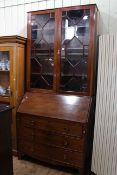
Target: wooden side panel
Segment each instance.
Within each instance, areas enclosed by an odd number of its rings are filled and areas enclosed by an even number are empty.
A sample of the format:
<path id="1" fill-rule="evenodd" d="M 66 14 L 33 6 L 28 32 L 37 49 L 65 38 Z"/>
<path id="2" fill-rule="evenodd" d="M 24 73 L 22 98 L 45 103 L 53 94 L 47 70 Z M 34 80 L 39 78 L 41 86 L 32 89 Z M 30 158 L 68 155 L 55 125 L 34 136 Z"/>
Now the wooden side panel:
<path id="1" fill-rule="evenodd" d="M 12 126 L 12 140 L 13 152 L 16 152 L 17 148 L 16 137 L 16 111 L 21 100 L 23 96 L 24 92 L 24 46 L 20 44 L 16 44 L 16 47 L 14 49 L 14 58 L 13 63 L 14 67 L 13 74 L 13 89 L 12 104 L 15 108 L 13 109 L 12 116 L 13 121 Z"/>
<path id="2" fill-rule="evenodd" d="M 16 69 L 16 108 L 17 108 L 24 94 L 24 53 L 25 55 L 24 51 L 24 47 L 20 45 L 19 44 L 17 50 L 17 54 Z"/>

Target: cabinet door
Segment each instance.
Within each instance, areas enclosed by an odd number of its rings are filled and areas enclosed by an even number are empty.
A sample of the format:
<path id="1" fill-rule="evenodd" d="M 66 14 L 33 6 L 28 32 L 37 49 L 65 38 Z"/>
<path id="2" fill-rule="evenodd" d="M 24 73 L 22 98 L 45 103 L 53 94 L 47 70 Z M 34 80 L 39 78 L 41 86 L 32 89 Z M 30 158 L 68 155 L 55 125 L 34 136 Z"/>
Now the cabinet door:
<path id="1" fill-rule="evenodd" d="M 80 6 L 63 8 L 52 10 L 41 11 L 33 12 L 29 13 L 28 26 L 27 59 L 27 90 L 33 89 L 39 90 L 47 90 L 61 92 L 71 92 L 83 95 L 92 95 L 92 90 L 94 78 L 93 71 L 94 73 L 94 50 L 95 28 L 95 5 Z"/>
<path id="2" fill-rule="evenodd" d="M 5 102 L 10 102 L 10 96 L 12 95 L 11 92 L 13 80 L 12 79 L 12 62 L 13 52 L 11 47 L 0 47 L 0 101 Z"/>
<path id="3" fill-rule="evenodd" d="M 58 46 L 58 51 L 61 53 L 59 57 L 59 62 L 60 66 L 58 80 L 58 91 L 61 92 L 61 91 L 74 92 L 80 94 L 86 94 L 90 93 L 90 84 L 92 81 L 91 79 L 93 67 L 94 61 L 93 63 L 94 57 L 94 34 L 95 29 L 94 25 L 95 13 L 95 6 L 90 7 L 86 6 L 80 6 L 82 7 L 64 8 L 61 10 L 61 14 L 60 21 L 61 19 L 60 27 L 60 31 L 59 38 L 60 38 Z"/>
<path id="4" fill-rule="evenodd" d="M 54 50 L 55 30 L 55 15 L 54 11 L 45 11 L 47 12 L 42 12 L 34 14 L 31 15 L 31 24 L 30 29 L 31 27 L 31 44 L 30 42 L 31 50 L 31 54 L 29 60 L 30 58 L 30 88 L 44 89 L 47 90 L 53 90 L 54 84 Z"/>

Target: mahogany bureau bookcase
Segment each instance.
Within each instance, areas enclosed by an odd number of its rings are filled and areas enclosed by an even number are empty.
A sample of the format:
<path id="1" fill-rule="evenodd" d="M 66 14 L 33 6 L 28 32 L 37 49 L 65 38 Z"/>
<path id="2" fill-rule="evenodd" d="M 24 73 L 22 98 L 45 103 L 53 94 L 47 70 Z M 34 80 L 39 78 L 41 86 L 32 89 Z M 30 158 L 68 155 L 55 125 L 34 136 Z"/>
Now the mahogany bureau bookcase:
<path id="1" fill-rule="evenodd" d="M 92 144 L 93 138 L 94 110 L 95 102 L 94 104 L 95 90 L 96 66 L 97 61 L 95 57 L 96 35 L 96 18 L 97 10 L 96 5 L 88 5 L 84 6 L 78 6 L 41 11 L 31 12 L 28 13 L 28 27 L 27 50 L 27 76 L 26 78 L 27 90 L 17 112 L 17 131 L 18 153 L 20 159 L 23 155 L 27 155 L 37 159 L 43 161 L 58 165 L 75 168 L 79 169 L 79 174 L 84 174 L 91 161 Z"/>

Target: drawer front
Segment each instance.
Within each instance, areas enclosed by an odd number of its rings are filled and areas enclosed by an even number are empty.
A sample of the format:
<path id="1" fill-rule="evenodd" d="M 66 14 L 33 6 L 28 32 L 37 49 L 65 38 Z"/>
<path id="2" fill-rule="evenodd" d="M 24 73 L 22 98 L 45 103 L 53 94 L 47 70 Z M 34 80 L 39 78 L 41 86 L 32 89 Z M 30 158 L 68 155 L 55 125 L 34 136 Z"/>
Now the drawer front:
<path id="1" fill-rule="evenodd" d="M 82 138 L 80 138 L 68 136 L 56 134 L 55 133 L 44 130 L 37 130 L 30 128 L 26 127 L 22 127 L 22 125 L 19 130 L 19 133 L 18 138 L 21 140 L 27 141 L 34 142 L 37 144 L 43 143 L 44 144 L 49 145 L 53 145 L 59 147 L 63 147 L 69 149 L 75 150 L 81 152 L 83 152 L 84 144 L 84 139 Z"/>
<path id="2" fill-rule="evenodd" d="M 43 144 L 37 145 L 30 142 L 25 141 L 21 141 L 23 142 L 20 142 L 19 146 L 19 150 L 17 150 L 21 153 L 26 154 L 30 156 L 32 156 L 40 160 L 42 159 L 40 158 L 45 159 L 49 159 L 53 161 L 58 161 L 58 162 L 67 164 L 73 166 L 82 168 L 83 166 L 84 168 L 84 160 L 83 153 L 81 153 L 74 151 L 69 151 L 65 149 L 61 148 L 59 148 L 52 146 L 48 146 Z"/>
<path id="3" fill-rule="evenodd" d="M 82 137 L 82 126 L 78 125 L 73 125 L 69 123 L 70 124 L 66 124 L 61 122 L 62 123 L 49 123 L 49 126 L 48 127 L 52 130 L 59 133 L 64 133 L 69 135 L 73 135 L 78 137 Z"/>
<path id="4" fill-rule="evenodd" d="M 24 141 L 20 141 L 18 148 L 19 150 L 17 151 L 21 151 L 19 152 L 29 155 L 33 155 L 34 153 L 34 146 L 32 142 Z"/>
<path id="5" fill-rule="evenodd" d="M 34 153 L 35 157 L 39 158 L 39 159 L 43 158 L 44 159 L 48 159 L 56 161 L 67 164 L 74 166 L 82 167 L 84 166 L 84 162 L 83 155 L 82 153 L 74 152 L 66 151 L 65 149 L 59 148 L 43 145 L 39 144 L 41 145 L 35 146 L 34 147 Z"/>
<path id="6" fill-rule="evenodd" d="M 32 128 L 26 127 L 22 127 L 22 125 L 19 129 L 18 139 L 19 138 L 21 140 L 26 140 L 32 142 L 34 141 L 34 129 Z"/>
<path id="7" fill-rule="evenodd" d="M 48 123 L 49 122 L 45 119 L 43 119 L 36 117 L 27 116 L 23 115 L 21 118 L 21 125 L 25 127 L 35 128 L 39 129 L 37 128 L 43 129 L 47 129 Z"/>
<path id="8" fill-rule="evenodd" d="M 47 120 L 47 119 L 43 117 L 43 118 L 27 116 L 23 115 L 21 118 L 21 122 L 20 120 L 22 126 L 31 127 L 31 128 L 40 129 L 44 130 L 51 131 L 58 133 L 70 135 L 80 137 L 82 137 L 83 133 L 83 129 L 82 124 L 76 123 L 66 122 L 62 120 L 61 121 L 59 120 L 53 121 L 53 119 L 49 120 L 51 119 Z"/>
<path id="9" fill-rule="evenodd" d="M 83 126 L 80 124 L 74 123 L 76 124 L 69 124 L 68 129 L 68 134 L 79 137 L 82 137 L 83 133 Z"/>
<path id="10" fill-rule="evenodd" d="M 65 148 L 80 152 L 84 152 L 85 143 L 84 139 L 79 139 L 75 137 L 76 138 L 72 137 L 66 137 L 64 140 L 64 146 Z"/>
<path id="11" fill-rule="evenodd" d="M 65 162 L 71 165 L 73 165 L 77 167 L 83 168 L 84 166 L 84 154 L 82 153 L 75 152 L 71 152 L 65 151 L 64 156 L 64 158 Z"/>
<path id="12" fill-rule="evenodd" d="M 20 122 L 21 126 L 27 127 L 34 128 L 34 118 L 30 116 L 23 116 L 20 118 Z"/>
<path id="13" fill-rule="evenodd" d="M 38 132 L 35 131 L 35 137 L 34 135 L 35 140 L 34 138 L 36 144 L 44 143 L 44 144 L 57 146 L 58 147 L 63 147 L 69 149 L 76 150 L 80 152 L 82 152 L 84 147 L 84 139 L 80 139 L 80 138 L 73 137 L 62 135 L 55 134 L 51 132 L 46 131 L 38 130 Z"/>
<path id="14" fill-rule="evenodd" d="M 35 123 L 35 128 L 37 129 L 41 129 L 51 131 L 58 133 L 71 135 L 79 137 L 82 137 L 82 133 L 83 133 L 82 129 L 82 125 L 77 123 L 74 123 L 74 124 L 57 121 L 56 122 L 52 120 L 51 121 L 41 120 L 36 120 Z"/>

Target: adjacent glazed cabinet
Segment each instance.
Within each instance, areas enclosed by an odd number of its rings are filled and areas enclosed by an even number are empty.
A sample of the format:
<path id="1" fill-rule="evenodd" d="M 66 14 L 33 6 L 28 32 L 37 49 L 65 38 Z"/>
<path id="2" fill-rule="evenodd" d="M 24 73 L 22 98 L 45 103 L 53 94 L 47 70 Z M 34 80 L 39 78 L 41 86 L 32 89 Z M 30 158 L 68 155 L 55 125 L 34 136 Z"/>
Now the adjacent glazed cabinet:
<path id="1" fill-rule="evenodd" d="M 23 96 L 24 92 L 24 63 L 25 51 L 25 47 L 26 39 L 22 37 L 16 36 L 6 36 L 4 37 L 0 37 L 0 103 L 4 103 L 11 104 L 14 108 L 12 112 L 12 142 L 14 154 L 16 151 L 16 110 Z"/>
<path id="2" fill-rule="evenodd" d="M 95 65 L 96 61 L 94 53 L 95 49 L 96 20 L 96 15 L 97 9 L 95 5 L 87 5 L 85 6 L 79 6 L 56 9 L 43 11 L 29 12 L 28 15 L 28 28 L 27 65 L 27 90 L 32 91 L 47 91 L 59 93 L 73 93 L 81 95 L 92 95 L 94 90 L 95 70 Z"/>

